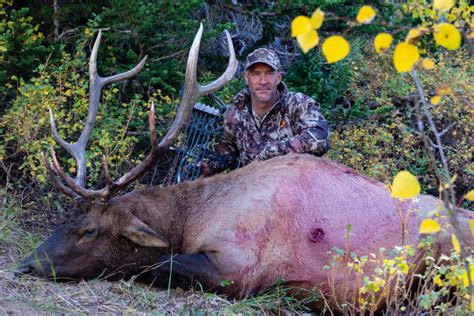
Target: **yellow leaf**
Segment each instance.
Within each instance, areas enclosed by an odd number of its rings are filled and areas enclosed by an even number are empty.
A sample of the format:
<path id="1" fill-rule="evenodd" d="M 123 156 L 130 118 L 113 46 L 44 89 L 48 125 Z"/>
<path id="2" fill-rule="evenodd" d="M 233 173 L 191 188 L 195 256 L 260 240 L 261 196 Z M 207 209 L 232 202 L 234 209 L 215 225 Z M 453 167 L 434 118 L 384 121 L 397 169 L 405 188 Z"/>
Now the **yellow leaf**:
<path id="1" fill-rule="evenodd" d="M 67 96 L 70 96 L 72 93 L 71 89 L 67 89 L 65 92 L 66 97 Z"/>
<path id="2" fill-rule="evenodd" d="M 472 294 L 471 294 L 470 309 L 470 311 L 474 313 L 474 293 Z"/>
<path id="3" fill-rule="evenodd" d="M 470 190 L 464 197 L 466 199 L 470 201 L 474 201 L 474 190 Z"/>
<path id="4" fill-rule="evenodd" d="M 427 220 L 423 220 L 420 226 L 419 233 L 422 234 L 432 234 L 440 231 L 441 228 L 439 224 L 436 220 L 430 219 L 425 219 Z"/>
<path id="5" fill-rule="evenodd" d="M 350 46 L 348 42 L 341 36 L 331 36 L 325 40 L 322 46 L 322 51 L 328 63 L 333 63 L 343 59 L 348 55 L 350 50 Z"/>
<path id="6" fill-rule="evenodd" d="M 434 278 L 433 280 L 435 284 L 441 287 L 443 286 L 443 283 L 439 274 L 437 274 Z"/>
<path id="7" fill-rule="evenodd" d="M 437 95 L 443 96 L 453 94 L 454 92 L 453 88 L 448 84 L 440 84 L 436 86 L 436 91 Z"/>
<path id="8" fill-rule="evenodd" d="M 451 235 L 451 239 L 453 246 L 454 250 L 459 254 L 461 251 L 461 249 L 458 238 L 456 238 L 458 237 L 454 234 Z"/>
<path id="9" fill-rule="evenodd" d="M 420 56 L 417 47 L 413 45 L 408 43 L 402 42 L 397 45 L 394 52 L 393 59 L 395 68 L 399 72 L 406 72 L 411 70 L 413 66 L 418 60 Z"/>
<path id="10" fill-rule="evenodd" d="M 376 15 L 376 13 L 374 9 L 371 6 L 367 5 L 363 5 L 358 12 L 356 19 L 357 21 L 358 22 L 362 24 L 368 24 L 372 22 Z"/>
<path id="11" fill-rule="evenodd" d="M 409 269 L 408 265 L 404 262 L 399 265 L 399 266 L 404 274 L 408 274 L 409 270 Z"/>
<path id="12" fill-rule="evenodd" d="M 381 53 L 389 48 L 393 40 L 392 36 L 390 34 L 386 33 L 381 33 L 377 35 L 374 40 L 374 46 L 377 53 Z"/>
<path id="13" fill-rule="evenodd" d="M 434 27 L 434 39 L 437 44 L 450 50 L 455 50 L 459 48 L 461 44 L 461 35 L 457 28 L 450 24 L 446 23 L 442 23 Z"/>
<path id="14" fill-rule="evenodd" d="M 417 41 L 420 37 L 426 33 L 426 31 L 425 31 L 420 28 L 415 28 L 417 29 L 410 29 L 406 36 L 405 41 L 409 43 L 412 43 Z"/>
<path id="15" fill-rule="evenodd" d="M 311 30 L 310 32 L 300 35 L 297 36 L 297 41 L 304 53 L 306 53 L 311 49 L 316 46 L 319 42 L 319 37 L 316 31 L 315 30 Z"/>
<path id="16" fill-rule="evenodd" d="M 436 105 L 440 102 L 441 98 L 441 96 L 437 95 L 436 95 L 430 99 L 430 103 L 434 105 Z"/>
<path id="17" fill-rule="evenodd" d="M 391 192 L 392 197 L 399 198 L 411 198 L 419 194 L 421 189 L 420 190 L 420 185 L 416 177 L 411 174 L 410 172 L 406 171 L 400 171 L 395 177 L 392 184 L 391 188 Z"/>
<path id="18" fill-rule="evenodd" d="M 324 19 L 324 12 L 318 8 L 318 9 L 314 11 L 310 19 L 311 24 L 313 29 L 318 29 L 322 26 Z"/>
<path id="19" fill-rule="evenodd" d="M 310 20 L 308 17 L 300 15 L 293 19 L 291 26 L 292 33 L 292 37 L 296 37 L 300 35 L 308 33 L 312 28 Z"/>
<path id="20" fill-rule="evenodd" d="M 469 220 L 470 230 L 471 230 L 471 234 L 474 235 L 474 219 L 470 219 L 472 220 Z"/>
<path id="21" fill-rule="evenodd" d="M 451 9 L 454 5 L 454 0 L 434 0 L 433 8 L 436 10 L 443 11 L 447 11 Z"/>
<path id="22" fill-rule="evenodd" d="M 464 271 L 463 279 L 463 283 L 466 288 L 469 284 L 468 276 L 467 271 Z M 470 276 L 472 281 L 474 281 L 474 265 L 472 264 L 470 264 Z"/>
<path id="23" fill-rule="evenodd" d="M 422 65 L 424 69 L 429 70 L 430 70 L 434 69 L 435 65 L 435 63 L 432 59 L 424 58 L 422 62 Z"/>

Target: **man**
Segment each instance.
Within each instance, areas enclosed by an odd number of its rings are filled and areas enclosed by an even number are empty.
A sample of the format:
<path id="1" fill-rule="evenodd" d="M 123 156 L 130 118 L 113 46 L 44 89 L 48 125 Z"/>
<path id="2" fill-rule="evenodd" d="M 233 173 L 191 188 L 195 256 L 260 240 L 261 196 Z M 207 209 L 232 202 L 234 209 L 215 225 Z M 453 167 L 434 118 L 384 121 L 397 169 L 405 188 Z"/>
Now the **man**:
<path id="1" fill-rule="evenodd" d="M 202 166 L 202 174 L 206 176 L 229 168 L 233 169 L 250 163 L 255 160 L 264 160 L 291 152 L 302 153 L 310 153 L 320 157 L 329 149 L 328 138 L 328 124 L 319 111 L 319 104 L 309 97 L 301 93 L 289 92 L 283 82 L 279 58 L 274 51 L 268 49 L 260 48 L 249 54 L 246 61 L 244 78 L 248 86 L 235 96 L 231 105 L 224 114 L 224 134 L 216 148 L 216 152 L 213 158 Z"/>

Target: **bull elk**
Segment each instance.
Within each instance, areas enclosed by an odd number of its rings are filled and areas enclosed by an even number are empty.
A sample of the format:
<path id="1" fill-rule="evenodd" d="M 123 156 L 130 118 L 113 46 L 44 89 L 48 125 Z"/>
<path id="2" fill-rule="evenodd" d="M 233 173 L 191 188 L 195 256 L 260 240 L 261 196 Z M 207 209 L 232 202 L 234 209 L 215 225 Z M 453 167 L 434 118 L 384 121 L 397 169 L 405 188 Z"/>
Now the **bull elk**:
<path id="1" fill-rule="evenodd" d="M 198 282 L 206 289 L 239 297 L 256 293 L 273 285 L 282 280 L 295 289 L 312 289 L 318 285 L 323 293 L 329 292 L 328 271 L 322 268 L 330 261 L 330 250 L 334 247 L 344 249 L 347 244 L 346 227 L 352 225 L 350 241 L 352 251 L 360 255 L 375 253 L 382 247 L 389 249 L 403 243 L 396 206 L 387 189 L 381 183 L 365 177 L 338 163 L 308 155 L 290 154 L 262 162 L 256 162 L 232 172 L 164 188 L 152 187 L 116 196 L 112 196 L 143 174 L 174 141 L 198 97 L 219 88 L 231 80 L 237 65 L 230 35 L 226 33 L 230 54 L 229 63 L 223 75 L 213 83 L 202 87 L 196 83 L 197 58 L 202 30 L 201 26 L 192 44 L 187 65 L 184 95 L 176 118 L 164 139 L 159 144 L 155 136 L 153 108 L 150 112 L 150 131 L 152 147 L 150 153 L 140 164 L 118 180 L 113 181 L 108 172 L 105 158 L 103 164 L 107 184 L 104 189 L 93 191 L 85 188 L 85 165 L 82 161 L 88 136 L 94 123 L 101 89 L 105 84 L 128 78 L 137 73 L 144 64 L 144 60 L 130 72 L 106 78 L 97 76 L 96 59 L 101 33 L 97 37 L 90 59 L 90 111 L 86 126 L 78 142 L 73 144 L 67 143 L 58 136 L 51 113 L 51 124 L 55 139 L 75 157 L 79 166 L 76 179 L 72 179 L 64 173 L 54 153 L 51 164 L 45 159 L 45 164 L 63 192 L 77 198 L 70 207 L 69 216 L 42 245 L 23 261 L 18 271 L 49 278 L 64 279 L 88 279 L 105 275 L 113 275 L 127 278 L 138 274 L 152 278 L 156 284 L 167 284 L 171 274 L 173 285 L 185 287 Z M 405 226 L 405 241 L 416 245 L 420 239 L 418 228 L 424 213 L 439 208 L 438 199 L 421 194 L 418 198 L 400 203 L 403 212 L 411 215 Z M 357 293 L 356 283 L 344 279 L 345 272 L 334 276 L 334 302 L 343 301 L 347 293 Z M 470 215 L 464 211 L 459 212 L 465 240 L 471 245 L 473 240 L 467 224 Z M 438 254 L 450 252 L 449 234 L 439 234 L 437 242 Z M 366 273 L 370 273 L 375 266 L 365 266 Z M 408 208 L 418 211 L 409 213 Z"/>

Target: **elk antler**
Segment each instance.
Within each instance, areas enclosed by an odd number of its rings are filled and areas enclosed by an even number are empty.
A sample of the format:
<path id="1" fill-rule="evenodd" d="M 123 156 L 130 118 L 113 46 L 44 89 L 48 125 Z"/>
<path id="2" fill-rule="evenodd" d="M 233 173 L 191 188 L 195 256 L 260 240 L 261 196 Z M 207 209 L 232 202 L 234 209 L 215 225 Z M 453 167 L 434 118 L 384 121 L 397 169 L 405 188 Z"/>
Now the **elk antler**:
<path id="1" fill-rule="evenodd" d="M 90 107 L 85 127 L 78 141 L 72 144 L 65 142 L 58 134 L 54 122 L 51 110 L 50 109 L 51 126 L 55 140 L 70 153 L 74 156 L 78 165 L 76 180 L 66 175 L 60 166 L 53 150 L 51 154 L 54 162 L 52 166 L 46 161 L 48 170 L 52 170 L 57 176 L 52 179 L 61 179 L 66 185 L 59 183 L 60 190 L 71 196 L 71 191 L 78 195 L 88 199 L 98 199 L 105 201 L 113 194 L 122 189 L 145 173 L 154 163 L 157 157 L 163 154 L 172 144 L 176 139 L 181 128 L 189 118 L 194 105 L 199 98 L 220 88 L 229 82 L 233 77 L 238 66 L 232 41 L 229 33 L 225 30 L 229 52 L 229 63 L 224 73 L 212 83 L 204 86 L 198 85 L 196 77 L 199 48 L 203 30 L 202 23 L 192 44 L 187 63 L 183 95 L 178 112 L 169 130 L 158 145 L 155 130 L 154 105 L 151 106 L 149 122 L 152 147 L 151 151 L 141 163 L 117 180 L 113 182 L 108 172 L 107 163 L 103 158 L 104 170 L 107 182 L 106 187 L 100 190 L 89 190 L 85 188 L 86 167 L 85 158 L 85 147 L 95 122 L 101 90 L 106 84 L 127 79 L 136 74 L 143 67 L 146 57 L 133 69 L 124 73 L 105 78 L 101 78 L 97 73 L 96 60 L 101 34 L 100 30 L 91 54 L 90 63 Z"/>
<path id="2" fill-rule="evenodd" d="M 50 117 L 50 123 L 53 135 L 56 142 L 65 149 L 75 158 L 77 165 L 77 173 L 74 182 L 80 187 L 85 187 L 86 175 L 87 175 L 86 164 L 86 146 L 95 123 L 98 110 L 98 106 L 100 101 L 101 92 L 104 86 L 108 84 L 125 80 L 135 76 L 143 67 L 146 61 L 147 55 L 142 59 L 139 64 L 129 71 L 108 77 L 99 77 L 97 70 L 97 56 L 102 34 L 100 29 L 93 47 L 89 63 L 89 78 L 90 82 L 89 91 L 89 105 L 88 114 L 84 128 L 78 140 L 73 143 L 69 143 L 59 136 L 56 127 L 51 109 L 49 109 Z"/>

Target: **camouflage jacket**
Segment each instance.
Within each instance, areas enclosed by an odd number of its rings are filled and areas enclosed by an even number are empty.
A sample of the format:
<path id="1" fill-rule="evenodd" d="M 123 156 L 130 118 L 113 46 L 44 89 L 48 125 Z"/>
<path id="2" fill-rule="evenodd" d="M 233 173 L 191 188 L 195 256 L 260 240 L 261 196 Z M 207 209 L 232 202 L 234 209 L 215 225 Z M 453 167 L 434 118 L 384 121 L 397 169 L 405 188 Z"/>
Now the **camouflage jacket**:
<path id="1" fill-rule="evenodd" d="M 309 97 L 301 93 L 289 92 L 285 84 L 281 82 L 278 86 L 279 97 L 273 107 L 261 119 L 253 112 L 250 101 L 250 94 L 248 87 L 244 89 L 235 96 L 231 105 L 224 114 L 224 133 L 215 150 L 215 161 L 210 163 L 210 167 L 216 171 L 245 165 L 255 160 L 265 160 L 279 155 L 283 155 L 291 152 L 304 153 L 310 153 L 320 157 L 329 149 L 328 136 L 328 126 L 327 122 L 319 111 L 319 104 Z"/>

